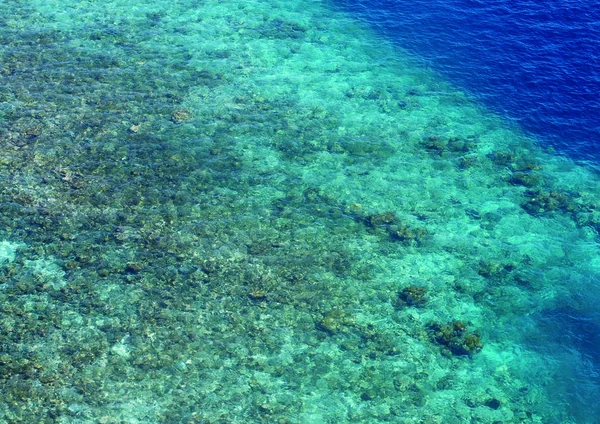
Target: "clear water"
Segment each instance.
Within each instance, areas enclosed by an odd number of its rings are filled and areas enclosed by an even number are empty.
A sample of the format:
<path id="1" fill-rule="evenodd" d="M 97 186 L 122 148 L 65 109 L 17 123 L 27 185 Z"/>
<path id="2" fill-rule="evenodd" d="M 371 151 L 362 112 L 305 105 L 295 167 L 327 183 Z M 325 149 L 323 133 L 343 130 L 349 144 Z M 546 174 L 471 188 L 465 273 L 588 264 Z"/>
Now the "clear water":
<path id="1" fill-rule="evenodd" d="M 600 10 L 592 3 L 580 0 L 540 2 L 525 0 L 503 0 L 481 1 L 475 0 L 424 1 L 378 0 L 374 1 L 340 0 L 335 3 L 340 4 L 354 16 L 368 23 L 384 37 L 419 57 L 421 61 L 464 89 L 475 99 L 535 135 L 538 141 L 554 147 L 557 151 L 596 167 L 600 158 Z"/>
<path id="2" fill-rule="evenodd" d="M 595 171 L 548 151 L 513 123 L 494 113 L 379 33 L 335 5 L 290 1 L 178 1 L 153 5 L 131 0 L 102 2 L 59 0 L 52 2 L 20 1 L 1 4 L 0 211 L 0 418 L 2 422 L 77 423 L 381 423 L 595 423 L 599 390 L 598 242 L 600 187 Z"/>

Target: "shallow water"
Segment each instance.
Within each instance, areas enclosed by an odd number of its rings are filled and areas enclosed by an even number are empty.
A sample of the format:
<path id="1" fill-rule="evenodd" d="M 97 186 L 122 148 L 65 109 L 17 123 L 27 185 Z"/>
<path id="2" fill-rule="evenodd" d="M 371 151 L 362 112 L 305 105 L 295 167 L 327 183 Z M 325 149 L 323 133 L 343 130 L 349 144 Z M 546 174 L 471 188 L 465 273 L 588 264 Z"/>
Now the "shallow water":
<path id="1" fill-rule="evenodd" d="M 360 22 L 324 3 L 269 1 L 177 1 L 148 7 L 135 1 L 98 3 L 63 1 L 3 4 L 1 34 L 2 76 L 0 230 L 0 418 L 7 422 L 114 422 L 285 423 L 472 422 L 593 423 L 597 415 L 598 379 L 597 338 L 599 188 L 596 173 L 540 148 L 534 140 L 489 111 Z"/>

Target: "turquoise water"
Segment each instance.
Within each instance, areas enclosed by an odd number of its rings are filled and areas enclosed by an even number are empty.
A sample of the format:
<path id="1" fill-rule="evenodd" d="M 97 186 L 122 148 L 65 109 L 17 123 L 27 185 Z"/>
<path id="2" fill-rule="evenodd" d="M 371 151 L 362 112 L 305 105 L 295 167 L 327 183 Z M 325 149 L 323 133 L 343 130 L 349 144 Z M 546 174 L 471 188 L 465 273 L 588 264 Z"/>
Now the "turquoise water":
<path id="1" fill-rule="evenodd" d="M 136 1 L 106 2 L 59 0 L 51 2 L 18 1 L 2 4 L 1 46 L 0 265 L 0 417 L 4 422 L 77 423 L 465 423 L 594 423 L 597 415 L 598 383 L 598 240 L 600 193 L 597 174 L 545 149 L 419 64 L 418 60 L 325 3 L 269 1 L 177 1 L 148 7 Z"/>

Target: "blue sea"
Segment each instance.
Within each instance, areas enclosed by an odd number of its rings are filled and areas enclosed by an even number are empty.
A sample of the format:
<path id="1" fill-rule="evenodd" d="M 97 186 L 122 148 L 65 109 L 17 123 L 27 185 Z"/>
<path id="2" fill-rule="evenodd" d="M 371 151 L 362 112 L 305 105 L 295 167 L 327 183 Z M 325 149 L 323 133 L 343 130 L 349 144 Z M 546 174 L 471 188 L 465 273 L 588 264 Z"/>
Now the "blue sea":
<path id="1" fill-rule="evenodd" d="M 176 0 L 149 3 L 138 0 L 0 0 L 0 423 L 375 424 L 383 423 L 592 424 L 600 422 L 600 64 L 600 13 L 595 5 L 578 2 L 436 1 Z"/>
<path id="2" fill-rule="evenodd" d="M 366 22 L 388 39 L 415 55 L 418 60 L 462 88 L 477 101 L 534 135 L 545 146 L 554 147 L 558 153 L 568 155 L 597 168 L 600 156 L 600 9 L 593 3 L 577 0 L 540 2 L 499 0 L 487 1 L 454 0 L 448 1 L 378 1 L 343 0 L 335 1 L 359 19 Z"/>

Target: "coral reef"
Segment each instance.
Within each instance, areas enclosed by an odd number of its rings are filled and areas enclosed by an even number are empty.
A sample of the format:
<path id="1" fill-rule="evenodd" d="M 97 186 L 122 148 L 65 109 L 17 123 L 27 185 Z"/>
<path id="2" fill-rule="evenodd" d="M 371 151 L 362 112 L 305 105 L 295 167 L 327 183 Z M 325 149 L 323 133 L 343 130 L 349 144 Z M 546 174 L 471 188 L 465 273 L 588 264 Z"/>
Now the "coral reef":
<path id="1" fill-rule="evenodd" d="M 427 301 L 427 290 L 425 287 L 415 286 L 409 286 L 402 289 L 398 295 L 399 303 L 403 305 L 414 306 L 420 306 L 424 305 Z"/>
<path id="2" fill-rule="evenodd" d="M 462 321 L 457 320 L 443 325 L 435 324 L 431 325 L 430 329 L 430 333 L 433 341 L 442 346 L 442 352 L 447 355 L 466 356 L 471 356 L 481 351 L 484 345 L 481 340 L 481 337 L 478 331 L 469 331 L 466 324 Z"/>
<path id="3" fill-rule="evenodd" d="M 574 199 L 577 197 L 577 193 L 572 194 L 556 191 L 552 191 L 546 192 L 538 190 L 527 190 L 525 193 L 526 201 L 522 205 L 523 209 L 532 215 L 538 215 L 558 211 L 566 213 L 576 213 L 581 207 L 579 203 Z"/>
<path id="4" fill-rule="evenodd" d="M 394 212 L 389 211 L 381 213 L 363 215 L 361 210 L 355 216 L 376 233 L 386 234 L 389 239 L 393 241 L 398 241 L 408 246 L 420 246 L 426 237 L 430 233 L 425 227 L 414 227 L 400 221 L 400 220 Z"/>

